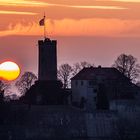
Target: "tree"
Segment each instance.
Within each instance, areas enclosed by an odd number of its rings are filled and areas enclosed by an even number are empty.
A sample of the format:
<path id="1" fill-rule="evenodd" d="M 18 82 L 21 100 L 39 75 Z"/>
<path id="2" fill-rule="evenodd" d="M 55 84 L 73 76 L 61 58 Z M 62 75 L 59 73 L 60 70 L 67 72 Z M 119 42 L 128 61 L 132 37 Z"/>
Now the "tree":
<path id="1" fill-rule="evenodd" d="M 25 72 L 21 77 L 19 81 L 15 82 L 17 83 L 15 84 L 19 91 L 20 91 L 21 95 L 25 94 L 34 83 L 37 79 L 36 75 L 34 73 L 30 72 Z"/>
<path id="2" fill-rule="evenodd" d="M 85 61 L 78 63 L 76 63 L 74 64 L 73 69 L 73 76 L 74 76 L 81 70 L 86 67 L 94 67 L 94 64 L 89 63 Z"/>
<path id="3" fill-rule="evenodd" d="M 69 84 L 73 69 L 72 68 L 69 64 L 63 64 L 59 67 L 58 72 L 58 79 L 60 79 L 63 83 L 63 88 L 68 88 Z"/>
<path id="4" fill-rule="evenodd" d="M 10 84 L 6 82 L 0 80 L 0 93 L 1 93 L 9 89 L 10 88 Z"/>
<path id="5" fill-rule="evenodd" d="M 10 86 L 10 84 L 6 82 L 0 80 L 0 98 L 2 99 L 4 97 L 4 93 L 5 93 L 9 90 Z"/>
<path id="6" fill-rule="evenodd" d="M 140 71 L 140 66 L 137 62 L 137 59 L 131 55 L 121 54 L 115 61 L 113 65 L 113 67 L 115 67 L 117 69 L 123 74 L 131 80 L 129 81 L 135 82 L 135 81 L 139 75 Z"/>

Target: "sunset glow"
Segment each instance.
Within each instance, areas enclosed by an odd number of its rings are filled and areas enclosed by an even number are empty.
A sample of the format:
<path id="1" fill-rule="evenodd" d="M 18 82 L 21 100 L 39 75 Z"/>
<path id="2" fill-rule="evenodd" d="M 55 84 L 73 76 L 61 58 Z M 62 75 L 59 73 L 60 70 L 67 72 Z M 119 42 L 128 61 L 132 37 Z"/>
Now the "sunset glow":
<path id="1" fill-rule="evenodd" d="M 0 9 L 0 14 L 7 14 L 12 15 L 10 14 L 19 15 L 37 15 L 37 13 L 27 12 L 23 12 L 11 11 L 1 11 Z"/>
<path id="2" fill-rule="evenodd" d="M 109 9 L 116 10 L 114 9 L 119 10 L 126 9 L 128 8 L 114 6 L 79 6 L 81 5 L 75 6 L 71 6 L 65 5 L 63 6 L 74 8 L 88 9 Z"/>
<path id="3" fill-rule="evenodd" d="M 69 62 L 74 63 L 81 61 L 89 61 L 98 65 L 110 66 L 118 55 L 122 53 L 126 53 L 134 55 L 140 61 L 140 54 L 139 56 L 140 48 L 140 0 L 69 0 L 48 0 L 0 0 L 0 17 L 1 21 L 0 32 L 0 44 L 1 52 L 0 50 L 1 61 L 12 59 L 22 65 L 23 71 L 33 71 L 37 74 L 37 60 L 38 56 L 37 53 L 38 51 L 36 46 L 39 39 L 43 39 L 44 35 L 44 26 L 39 26 L 39 22 L 43 17 L 45 11 L 46 17 L 46 33 L 49 38 L 58 40 L 58 64 Z M 102 51 L 103 50 L 109 50 L 104 53 Z"/>
<path id="4" fill-rule="evenodd" d="M 127 2 L 133 2 L 131 3 L 136 2 L 140 2 L 140 0 L 111 0 L 114 1 Z"/>
<path id="5" fill-rule="evenodd" d="M 7 6 L 7 5 L 12 6 L 23 6 L 21 7 L 26 6 L 47 6 L 50 4 L 43 2 L 34 1 L 22 0 L 16 0 L 18 1 L 12 0 L 0 0 L 0 5 Z"/>
<path id="6" fill-rule="evenodd" d="M 0 65 L 0 78 L 5 80 L 10 81 L 17 79 L 17 77 L 18 77 L 20 73 L 20 69 L 18 65 L 15 63 L 10 61 L 6 61 L 8 62 L 5 62 L 1 64 Z"/>
<path id="7" fill-rule="evenodd" d="M 0 31 L 0 36 L 17 35 L 34 35 L 32 36 L 42 35 L 43 29 L 38 26 L 38 20 L 43 17 L 44 10 L 41 9 L 46 9 L 47 20 L 46 22 L 47 26 L 46 26 L 48 34 L 52 36 L 77 36 L 81 35 L 92 36 L 108 36 L 117 37 L 122 36 L 120 37 L 136 36 L 140 36 L 140 31 L 137 30 L 131 34 L 131 30 L 135 29 L 136 26 L 140 26 L 139 11 L 138 4 L 134 4 L 140 1 L 136 0 L 133 1 L 129 0 L 111 0 L 107 1 L 97 0 L 98 1 L 89 0 L 79 3 L 72 1 L 70 3 L 61 1 L 62 2 L 57 2 L 53 0 L 49 1 L 49 3 L 42 0 L 17 0 L 19 1 L 11 0 L 0 0 L 0 4 L 2 8 L 0 11 L 1 17 L 5 19 L 4 15 L 8 16 L 7 22 L 2 19 L 2 23 L 5 28 Z M 12 18 L 19 15 L 23 16 L 20 21 Z M 4 6 L 8 6 L 12 6 L 12 10 Z M 134 3 L 131 8 L 130 2 Z M 74 14 L 70 14 L 69 11 L 76 13 Z M 136 12 L 136 15 L 134 12 L 132 16 L 132 11 Z M 37 16 L 35 21 L 34 16 Z M 22 20 L 24 20 L 25 23 L 23 24 Z M 26 6 L 32 6 L 29 8 Z M 11 14 L 13 17 L 9 17 Z M 129 3 L 126 5 L 127 1 Z M 57 12 L 54 12 L 54 8 L 55 10 Z M 42 15 L 39 13 L 42 12 Z M 65 10 L 65 12 L 62 11 Z M 25 19 L 28 18 L 28 20 Z"/>

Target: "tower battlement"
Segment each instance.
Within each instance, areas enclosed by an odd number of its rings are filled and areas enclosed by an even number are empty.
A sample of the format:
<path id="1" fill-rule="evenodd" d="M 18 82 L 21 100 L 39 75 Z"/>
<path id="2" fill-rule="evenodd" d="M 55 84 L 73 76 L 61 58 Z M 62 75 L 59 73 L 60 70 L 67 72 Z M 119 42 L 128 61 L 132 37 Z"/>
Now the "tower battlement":
<path id="1" fill-rule="evenodd" d="M 55 40 L 50 40 L 49 38 L 45 38 L 45 40 L 40 40 L 38 41 L 39 47 L 41 45 L 45 45 L 46 44 L 48 46 L 56 46 L 57 45 L 57 41 Z"/>

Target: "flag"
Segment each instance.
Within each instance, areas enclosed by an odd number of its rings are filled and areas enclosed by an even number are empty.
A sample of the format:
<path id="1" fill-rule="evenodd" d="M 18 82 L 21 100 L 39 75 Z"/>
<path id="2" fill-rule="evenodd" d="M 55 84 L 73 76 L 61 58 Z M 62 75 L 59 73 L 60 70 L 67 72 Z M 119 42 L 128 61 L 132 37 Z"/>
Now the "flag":
<path id="1" fill-rule="evenodd" d="M 46 25 L 45 24 L 45 17 L 39 21 L 39 25 L 42 26 Z"/>

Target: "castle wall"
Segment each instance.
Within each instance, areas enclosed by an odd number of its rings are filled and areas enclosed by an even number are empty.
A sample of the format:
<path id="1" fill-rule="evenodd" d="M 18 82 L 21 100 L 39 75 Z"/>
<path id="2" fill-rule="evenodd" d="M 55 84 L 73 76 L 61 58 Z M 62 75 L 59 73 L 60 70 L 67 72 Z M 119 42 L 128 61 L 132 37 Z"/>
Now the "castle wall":
<path id="1" fill-rule="evenodd" d="M 101 138 L 107 138 L 109 139 L 112 132 L 113 124 L 113 120 L 115 120 L 115 114 L 112 112 L 98 112 L 90 113 L 77 109 L 69 107 L 63 106 L 20 106 L 16 106 L 11 108 L 10 113 L 4 123 L 5 124 L 1 124 L 0 129 L 0 137 L 4 136 L 6 131 L 9 136 L 16 138 L 15 137 L 19 140 L 21 137 L 25 139 L 34 139 L 49 138 L 60 139 L 64 138 L 67 139 L 71 139 L 73 138 L 82 140 L 82 139 L 86 140 L 86 138 L 90 138 L 94 139 Z"/>

